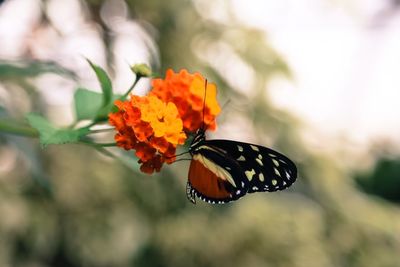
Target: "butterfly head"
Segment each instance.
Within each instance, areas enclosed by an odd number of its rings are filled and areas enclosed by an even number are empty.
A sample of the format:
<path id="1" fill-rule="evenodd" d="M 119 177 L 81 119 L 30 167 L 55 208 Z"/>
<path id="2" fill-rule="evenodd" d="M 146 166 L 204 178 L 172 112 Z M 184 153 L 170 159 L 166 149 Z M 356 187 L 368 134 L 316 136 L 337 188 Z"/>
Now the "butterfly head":
<path id="1" fill-rule="evenodd" d="M 205 129 L 203 129 L 202 127 L 198 129 L 191 143 L 190 148 L 190 152 L 194 151 L 204 142 L 206 138 L 205 137 Z"/>

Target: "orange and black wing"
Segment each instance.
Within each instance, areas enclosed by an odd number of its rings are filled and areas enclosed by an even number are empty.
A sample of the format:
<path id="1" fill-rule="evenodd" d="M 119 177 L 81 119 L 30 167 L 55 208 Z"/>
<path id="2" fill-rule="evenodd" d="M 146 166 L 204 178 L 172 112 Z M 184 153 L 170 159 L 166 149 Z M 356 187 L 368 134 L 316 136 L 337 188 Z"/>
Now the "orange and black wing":
<path id="1" fill-rule="evenodd" d="M 223 151 L 231 158 L 236 160 L 249 182 L 248 193 L 268 191 L 271 192 L 285 189 L 293 184 L 297 178 L 297 169 L 294 163 L 286 156 L 276 151 L 269 148 L 253 144 L 246 143 L 227 140 L 208 140 L 204 142 L 209 147 Z"/>
<path id="2" fill-rule="evenodd" d="M 190 165 L 187 189 L 187 195 L 189 200 L 194 203 L 196 197 L 210 203 L 225 203 L 239 198 L 247 193 L 249 184 L 239 164 L 233 159 L 226 155 L 223 151 L 206 146 L 202 146 L 192 155 L 193 157 Z"/>
<path id="3" fill-rule="evenodd" d="M 196 196 L 205 201 L 212 203 L 225 203 L 239 198 L 247 193 L 260 192 L 266 191 L 271 192 L 285 189 L 294 183 L 297 177 L 297 169 L 294 163 L 288 158 L 282 154 L 271 149 L 265 147 L 252 144 L 226 140 L 203 140 L 192 149 L 192 159 L 189 172 L 189 176 L 187 188 L 187 196 L 194 204 Z"/>

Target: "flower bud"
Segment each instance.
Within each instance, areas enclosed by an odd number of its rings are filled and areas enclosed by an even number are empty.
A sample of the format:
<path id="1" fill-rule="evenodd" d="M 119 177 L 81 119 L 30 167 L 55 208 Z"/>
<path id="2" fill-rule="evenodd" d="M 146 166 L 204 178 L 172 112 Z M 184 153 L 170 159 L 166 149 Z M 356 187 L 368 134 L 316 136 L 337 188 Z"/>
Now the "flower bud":
<path id="1" fill-rule="evenodd" d="M 152 74 L 151 68 L 146 64 L 144 63 L 140 63 L 142 64 L 136 64 L 132 66 L 131 65 L 131 70 L 139 77 L 150 77 Z"/>

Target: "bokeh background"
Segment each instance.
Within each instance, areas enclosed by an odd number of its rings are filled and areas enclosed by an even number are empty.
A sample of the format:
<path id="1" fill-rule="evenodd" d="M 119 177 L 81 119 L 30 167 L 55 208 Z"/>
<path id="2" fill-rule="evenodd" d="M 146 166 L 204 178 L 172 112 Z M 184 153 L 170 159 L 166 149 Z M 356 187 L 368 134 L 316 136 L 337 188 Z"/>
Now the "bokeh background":
<path id="1" fill-rule="evenodd" d="M 299 178 L 293 187 L 284 192 L 249 195 L 234 203 L 218 206 L 199 203 L 194 207 L 185 197 L 188 162 L 180 162 L 163 168 L 161 173 L 150 176 L 138 172 L 134 158 L 122 153 L 119 160 L 111 159 L 84 145 L 53 145 L 41 150 L 37 139 L 0 132 L 0 266 L 230 266 L 400 266 L 400 2 L 395 0 L 285 0 L 281 1 L 217 0 L 85 0 L 0 0 L 0 126 L 14 122 L 19 125 L 26 124 L 24 116 L 27 112 L 41 113 L 58 126 L 67 126 L 75 120 L 72 104 L 74 90 L 81 87 L 99 91 L 99 85 L 84 57 L 105 68 L 112 77 L 115 91 L 121 93 L 128 89 L 134 78 L 128 65 L 146 62 L 162 77 L 168 68 L 199 71 L 218 85 L 223 112 L 218 119 L 218 130 L 208 136 L 258 143 L 276 149 L 291 157 L 298 164 Z M 136 90 L 138 95 L 150 89 L 150 81 L 143 79 Z M 113 136 L 105 134 L 98 139 L 112 141 Z"/>

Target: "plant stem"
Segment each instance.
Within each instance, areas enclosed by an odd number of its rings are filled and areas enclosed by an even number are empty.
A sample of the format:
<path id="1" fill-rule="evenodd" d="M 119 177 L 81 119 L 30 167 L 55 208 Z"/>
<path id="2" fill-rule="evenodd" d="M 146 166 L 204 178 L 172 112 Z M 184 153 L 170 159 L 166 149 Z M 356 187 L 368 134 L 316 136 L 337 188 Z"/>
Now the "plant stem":
<path id="1" fill-rule="evenodd" d="M 92 130 L 87 134 L 92 134 L 106 132 L 115 130 L 115 128 L 105 128 L 107 129 L 102 129 Z"/>
<path id="2" fill-rule="evenodd" d="M 75 127 L 79 122 L 80 121 L 76 121 L 74 122 L 69 126 L 67 127 L 70 129 L 76 128 Z"/>
<path id="3" fill-rule="evenodd" d="M 89 145 L 95 147 L 112 147 L 116 146 L 116 143 L 95 143 L 88 140 L 80 140 L 80 143 L 87 145 Z"/>
<path id="4" fill-rule="evenodd" d="M 105 155 L 112 158 L 116 158 L 115 155 L 110 152 L 102 147 L 95 147 L 96 150 Z"/>
<path id="5" fill-rule="evenodd" d="M 136 76 L 135 80 L 131 86 L 128 90 L 120 99 L 126 99 L 127 97 L 137 84 L 141 78 L 141 76 Z"/>
<path id="6" fill-rule="evenodd" d="M 95 149 L 105 155 L 110 157 L 115 158 L 115 156 L 110 152 L 103 147 L 99 146 L 97 146 L 99 145 L 88 141 L 86 141 L 83 140 L 79 142 L 82 144 L 87 145 Z"/>
<path id="7" fill-rule="evenodd" d="M 115 143 L 94 143 L 98 146 L 103 147 L 113 147 L 118 145 Z"/>
<path id="8" fill-rule="evenodd" d="M 24 125 L 8 120 L 0 120 L 0 133 L 5 133 L 23 136 L 27 137 L 31 137 L 35 138 L 39 137 L 39 134 L 37 130 L 31 127 Z"/>
<path id="9" fill-rule="evenodd" d="M 87 125 L 81 128 L 89 128 L 97 124 L 97 122 L 95 121 L 90 122 L 88 125 Z"/>

